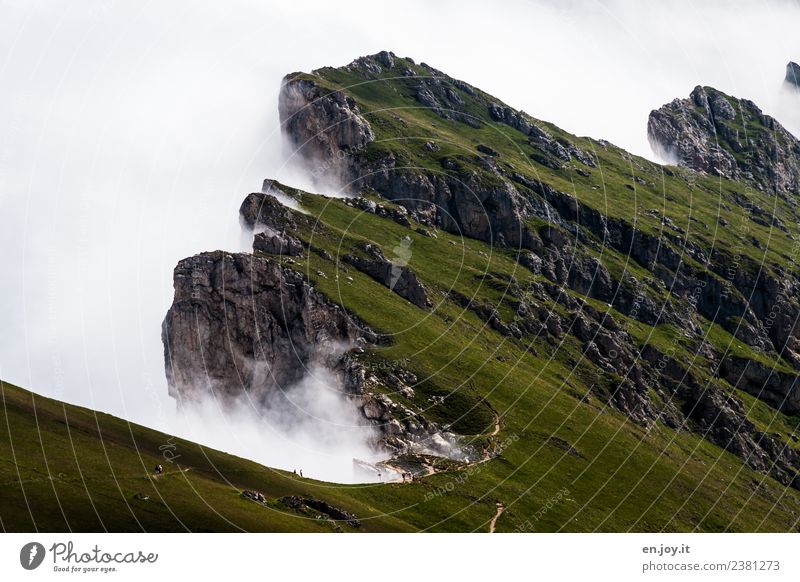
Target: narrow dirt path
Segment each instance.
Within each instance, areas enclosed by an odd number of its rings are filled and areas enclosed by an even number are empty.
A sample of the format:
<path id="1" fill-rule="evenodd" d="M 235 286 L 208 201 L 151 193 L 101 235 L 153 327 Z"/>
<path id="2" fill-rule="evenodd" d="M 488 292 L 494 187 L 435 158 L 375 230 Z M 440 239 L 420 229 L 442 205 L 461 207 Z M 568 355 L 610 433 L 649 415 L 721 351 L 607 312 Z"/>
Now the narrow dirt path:
<path id="1" fill-rule="evenodd" d="M 501 502 L 496 502 L 496 513 L 492 519 L 489 526 L 489 533 L 495 533 L 497 519 L 502 515 L 506 508 L 505 504 Z"/>
<path id="2" fill-rule="evenodd" d="M 494 425 L 492 431 L 483 433 L 482 434 L 474 435 L 475 438 L 482 437 L 492 437 L 497 436 L 500 431 L 501 425 L 500 420 L 500 416 L 497 412 L 493 412 L 494 420 Z"/>
<path id="3" fill-rule="evenodd" d="M 495 419 L 494 428 L 492 432 L 484 435 L 491 439 L 499 434 L 501 428 L 499 415 L 495 413 Z M 482 461 L 486 461 L 491 460 L 492 454 L 487 446 L 483 452 L 483 457 Z"/>

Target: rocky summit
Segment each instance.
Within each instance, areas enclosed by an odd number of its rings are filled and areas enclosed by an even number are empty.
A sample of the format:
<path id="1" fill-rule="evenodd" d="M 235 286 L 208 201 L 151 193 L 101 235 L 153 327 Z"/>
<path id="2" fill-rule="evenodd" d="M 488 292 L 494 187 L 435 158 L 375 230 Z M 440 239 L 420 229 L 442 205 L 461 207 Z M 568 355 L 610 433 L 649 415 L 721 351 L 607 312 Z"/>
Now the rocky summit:
<path id="1" fill-rule="evenodd" d="M 677 99 L 651 112 L 648 123 L 648 135 L 654 149 L 681 165 L 728 179 L 745 181 L 762 191 L 794 196 L 800 193 L 800 141 L 773 118 L 764 114 L 756 104 L 746 99 L 737 99 L 712 88 L 697 86 L 688 99 Z"/>
<path id="2" fill-rule="evenodd" d="M 794 196 L 800 193 L 800 146 L 797 139 L 752 103 L 705 86 L 652 112 L 646 127 L 651 140 L 676 165 L 660 165 L 631 154 L 606 141 L 571 135 L 427 64 L 386 52 L 358 58 L 345 66 L 286 75 L 281 86 L 279 112 L 286 139 L 315 177 L 340 184 L 348 199 L 332 199 L 268 179 L 262 191 L 247 195 L 239 211 L 243 227 L 254 234 L 252 253 L 205 253 L 182 261 L 175 270 L 175 300 L 163 325 L 170 393 L 188 401 L 202 392 L 261 395 L 298 379 L 310 364 L 328 367 L 366 423 L 374 424 L 395 464 L 424 462 L 427 470 L 414 473 L 431 485 L 480 465 L 480 475 L 450 493 L 455 504 L 483 499 L 513 501 L 523 489 L 545 502 L 549 483 L 569 483 L 570 495 L 592 509 L 575 528 L 719 529 L 761 518 L 782 499 L 774 528 L 796 528 L 800 463 L 796 430 L 800 416 L 800 279 L 797 275 L 799 220 Z M 554 509 L 554 516 L 579 510 L 565 505 Z M 300 211 L 280 204 L 289 197 Z"/>

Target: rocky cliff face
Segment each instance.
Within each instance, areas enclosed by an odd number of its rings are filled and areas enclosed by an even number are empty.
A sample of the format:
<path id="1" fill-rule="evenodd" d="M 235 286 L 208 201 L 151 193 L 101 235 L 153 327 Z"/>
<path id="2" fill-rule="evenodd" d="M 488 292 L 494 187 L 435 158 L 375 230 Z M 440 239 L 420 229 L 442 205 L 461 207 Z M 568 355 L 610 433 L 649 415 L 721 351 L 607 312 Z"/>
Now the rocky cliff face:
<path id="1" fill-rule="evenodd" d="M 692 169 L 738 181 L 723 193 L 715 183 L 715 205 L 743 212 L 743 219 L 782 238 L 781 257 L 753 252 L 702 236 L 714 227 L 695 218 L 693 205 L 686 223 L 658 208 L 637 209 L 639 195 L 652 202 L 656 181 L 670 177 L 669 191 L 655 193 L 659 203 L 681 204 L 672 189 L 686 187 L 692 197 L 706 195 L 700 174 L 652 165 L 609 144 L 571 136 L 425 64 L 383 53 L 355 60 L 346 67 L 287 76 L 281 89 L 280 112 L 287 139 L 320 177 L 335 178 L 356 196 L 333 206 L 352 221 L 329 227 L 321 217 L 288 209 L 276 199 L 310 200 L 308 195 L 268 180 L 261 192 L 248 195 L 240 207 L 240 222 L 254 233 L 254 255 L 211 253 L 184 260 L 175 271 L 176 298 L 163 327 L 171 393 L 183 399 L 212 390 L 232 398 L 246 390 L 261 399 L 281 384 L 297 381 L 306 367 L 317 365 L 332 371 L 365 420 L 381 430 L 381 445 L 391 450 L 477 458 L 448 427 L 427 418 L 447 391 L 420 382 L 402 366 L 380 371 L 363 365 L 360 352 L 382 338 L 313 288 L 301 271 L 333 281 L 360 279 L 365 288 L 380 282 L 381 301 L 410 301 L 427 318 L 441 318 L 430 297 L 481 320 L 492 335 L 525 351 L 545 349 L 593 387 L 580 403 L 601 399 L 638 425 L 688 429 L 740 457 L 747 466 L 799 488 L 800 456 L 782 438 L 752 420 L 744 399 L 753 396 L 779 414 L 800 414 L 800 281 L 788 268 L 799 166 L 797 141 L 753 104 L 699 86 L 687 100 L 677 100 L 650 114 L 650 139 Z M 443 236 L 437 228 L 488 243 L 503 256 L 516 257 L 525 275 L 515 276 L 466 268 L 457 287 L 447 287 L 423 267 L 413 272 L 401 259 L 417 236 L 417 249 Z M 374 242 L 386 227 L 405 244 L 397 261 L 388 259 Z M 632 205 L 631 214 L 609 213 L 608 201 Z M 426 259 L 449 255 L 452 246 L 443 242 Z M 486 407 L 484 398 L 460 404 L 463 411 Z M 365 230 L 350 240 L 347 234 L 367 214 Z M 781 196 L 781 213 L 764 208 Z M 762 244 L 748 225 L 749 244 Z M 472 296 L 459 292 L 479 280 Z M 674 339 L 648 343 L 662 332 Z M 471 433 L 485 433 L 483 417 Z M 684 174 L 693 176 L 692 186 L 679 182 Z M 433 390 L 423 401 L 416 391 Z"/>
<path id="2" fill-rule="evenodd" d="M 734 98 L 712 88 L 697 86 L 688 99 L 677 99 L 651 112 L 648 122 L 648 136 L 654 149 L 686 167 L 730 179 L 748 181 L 765 192 L 800 194 L 800 142 L 774 119 L 764 114 L 752 101 Z"/>
<path id="3" fill-rule="evenodd" d="M 307 79 L 297 79 L 287 76 L 282 83 L 279 100 L 279 112 L 282 129 L 294 148 L 301 152 L 309 163 L 311 174 L 316 177 L 322 175 L 333 176 L 346 184 L 347 172 L 344 162 L 347 156 L 360 149 L 375 139 L 375 134 L 352 98 L 338 91 L 327 91 Z"/>
<path id="4" fill-rule="evenodd" d="M 212 252 L 184 259 L 176 267 L 174 276 L 175 299 L 163 323 L 162 335 L 170 394 L 180 402 L 193 401 L 212 394 L 223 400 L 238 399 L 245 391 L 253 401 L 265 401 L 271 391 L 297 383 L 312 365 L 320 365 L 336 370 L 341 353 L 359 341 L 364 342 L 376 336 L 360 326 L 342 309 L 314 290 L 300 274 L 268 259 L 242 253 Z"/>

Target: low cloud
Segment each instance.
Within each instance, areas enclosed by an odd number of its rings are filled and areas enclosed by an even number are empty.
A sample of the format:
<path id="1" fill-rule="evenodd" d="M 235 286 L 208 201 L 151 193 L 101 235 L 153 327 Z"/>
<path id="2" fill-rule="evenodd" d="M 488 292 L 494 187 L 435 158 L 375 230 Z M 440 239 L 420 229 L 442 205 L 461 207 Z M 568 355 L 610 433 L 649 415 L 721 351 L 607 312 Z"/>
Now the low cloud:
<path id="1" fill-rule="evenodd" d="M 375 446 L 380 435 L 376 427 L 367 423 L 351 398 L 343 393 L 336 378 L 324 368 L 312 367 L 301 381 L 284 389 L 272 389 L 267 400 L 256 405 L 244 395 L 235 402 L 222 402 L 210 397 L 182 407 L 172 429 L 180 436 L 230 452 L 272 467 L 302 471 L 304 476 L 340 483 L 364 482 L 368 480 L 368 474 L 354 471 L 353 458 L 371 463 L 386 458 Z"/>

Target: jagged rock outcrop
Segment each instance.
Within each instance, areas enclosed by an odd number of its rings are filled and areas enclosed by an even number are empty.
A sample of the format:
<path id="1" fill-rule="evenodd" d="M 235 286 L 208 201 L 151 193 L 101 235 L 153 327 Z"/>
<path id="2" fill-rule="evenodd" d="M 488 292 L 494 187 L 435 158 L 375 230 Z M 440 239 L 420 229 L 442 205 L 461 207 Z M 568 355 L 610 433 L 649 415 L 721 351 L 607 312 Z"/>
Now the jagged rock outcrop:
<path id="1" fill-rule="evenodd" d="M 269 254 L 291 256 L 302 256 L 304 252 L 304 247 L 300 239 L 285 234 L 273 233 L 265 231 L 254 235 L 253 247 L 254 251 L 258 251 Z"/>
<path id="2" fill-rule="evenodd" d="M 174 274 L 175 296 L 163 324 L 162 337 L 165 349 L 166 371 L 170 394 L 180 402 L 190 402 L 212 394 L 223 401 L 238 399 L 245 391 L 254 402 L 266 401 L 271 392 L 298 382 L 312 365 L 321 365 L 333 370 L 339 366 L 343 345 L 350 345 L 360 338 L 375 342 L 375 335 L 309 285 L 302 275 L 268 259 L 242 253 L 210 252 L 179 261 Z"/>
<path id="3" fill-rule="evenodd" d="M 307 225 L 309 220 L 303 215 L 292 211 L 286 207 L 277 199 L 276 195 L 288 196 L 277 182 L 265 179 L 263 191 L 249 194 L 241 204 L 239 214 L 240 222 L 244 228 L 254 232 L 253 250 L 269 254 L 298 257 L 303 255 L 305 251 L 304 245 L 299 238 L 290 234 L 292 230 L 297 229 L 299 223 Z"/>
<path id="4" fill-rule="evenodd" d="M 345 166 L 344 162 L 348 155 L 362 148 L 376 138 L 370 125 L 361 113 L 353 98 L 338 91 L 327 91 L 303 76 L 289 75 L 283 81 L 279 98 L 279 113 L 283 133 L 291 143 L 312 165 L 312 175 L 318 175 L 324 172 L 330 175 L 336 175 L 346 183 Z"/>
<path id="5" fill-rule="evenodd" d="M 787 64 L 786 69 L 785 82 L 791 86 L 800 89 L 800 65 L 792 61 Z"/>
<path id="6" fill-rule="evenodd" d="M 466 109 L 464 99 L 459 96 L 459 92 L 452 86 L 440 78 L 419 79 L 415 91 L 415 96 L 420 105 L 430 109 L 443 119 L 454 119 L 476 128 L 482 125 L 481 120 L 477 118 Z"/>
<path id="7" fill-rule="evenodd" d="M 688 99 L 677 99 L 651 112 L 648 122 L 648 136 L 654 149 L 680 165 L 733 180 L 746 180 L 765 192 L 799 194 L 800 190 L 800 142 L 773 118 L 764 114 L 752 101 L 732 97 L 710 87 L 697 86 Z"/>
<path id="8" fill-rule="evenodd" d="M 356 197 L 346 200 L 347 205 L 359 208 L 369 213 L 388 218 L 403 226 L 410 227 L 411 223 L 408 217 L 409 213 L 404 206 L 396 206 L 380 204 L 368 199 L 360 197 Z"/>
<path id="9" fill-rule="evenodd" d="M 425 287 L 417 278 L 413 271 L 401 259 L 394 262 L 388 260 L 380 249 L 372 245 L 367 245 L 366 251 L 373 257 L 367 258 L 356 255 L 344 254 L 343 260 L 369 276 L 418 307 L 427 308 L 431 306 Z"/>
<path id="10" fill-rule="evenodd" d="M 493 102 L 489 104 L 488 109 L 491 118 L 513 128 L 528 136 L 529 142 L 537 151 L 531 154 L 532 159 L 552 169 L 560 168 L 565 162 L 576 161 L 593 168 L 597 165 L 593 155 L 580 148 L 574 144 L 562 138 L 557 139 L 537 125 L 534 120 L 530 119 L 525 113 Z"/>
<path id="11" fill-rule="evenodd" d="M 358 528 L 362 525 L 360 520 L 354 515 L 344 510 L 318 499 L 295 496 L 288 496 L 280 500 L 285 506 L 296 511 L 302 511 L 310 509 L 323 514 L 335 522 L 338 521 L 344 522 L 354 528 Z"/>
<path id="12" fill-rule="evenodd" d="M 382 443 L 384 447 L 397 453 L 429 454 L 453 459 L 461 461 L 465 458 L 473 460 L 477 459 L 477 452 L 470 447 L 463 445 L 457 435 L 428 420 L 423 413 L 398 403 L 385 393 L 379 393 L 374 390 L 391 383 L 391 372 L 384 380 L 374 375 L 365 376 L 362 388 L 363 392 L 360 401 L 360 410 L 364 417 L 380 429 L 383 434 Z M 405 398 L 413 398 L 414 390 L 401 382 L 392 387 Z"/>
<path id="13" fill-rule="evenodd" d="M 495 179 L 490 179 L 475 172 L 460 173 L 456 168 L 443 173 L 404 168 L 394 155 L 391 154 L 377 161 L 355 158 L 350 163 L 350 176 L 353 187 L 373 189 L 388 199 L 406 207 L 418 221 L 501 246 L 528 247 L 532 244 L 532 236 L 524 221 L 524 217 L 532 213 L 530 205 L 512 183 L 495 173 Z"/>
<path id="14" fill-rule="evenodd" d="M 249 193 L 240 206 L 239 213 L 241 225 L 251 231 L 255 231 L 265 227 L 277 232 L 283 232 L 288 229 L 293 229 L 297 227 L 298 221 L 306 222 L 303 215 L 292 211 L 278 200 L 277 195 L 289 197 L 280 184 L 272 180 L 265 180 L 262 192 Z"/>
<path id="15" fill-rule="evenodd" d="M 800 377 L 795 374 L 776 370 L 757 361 L 736 357 L 728 356 L 722 362 L 719 369 L 719 374 L 731 384 L 767 402 L 775 408 L 790 413 L 800 412 Z"/>

